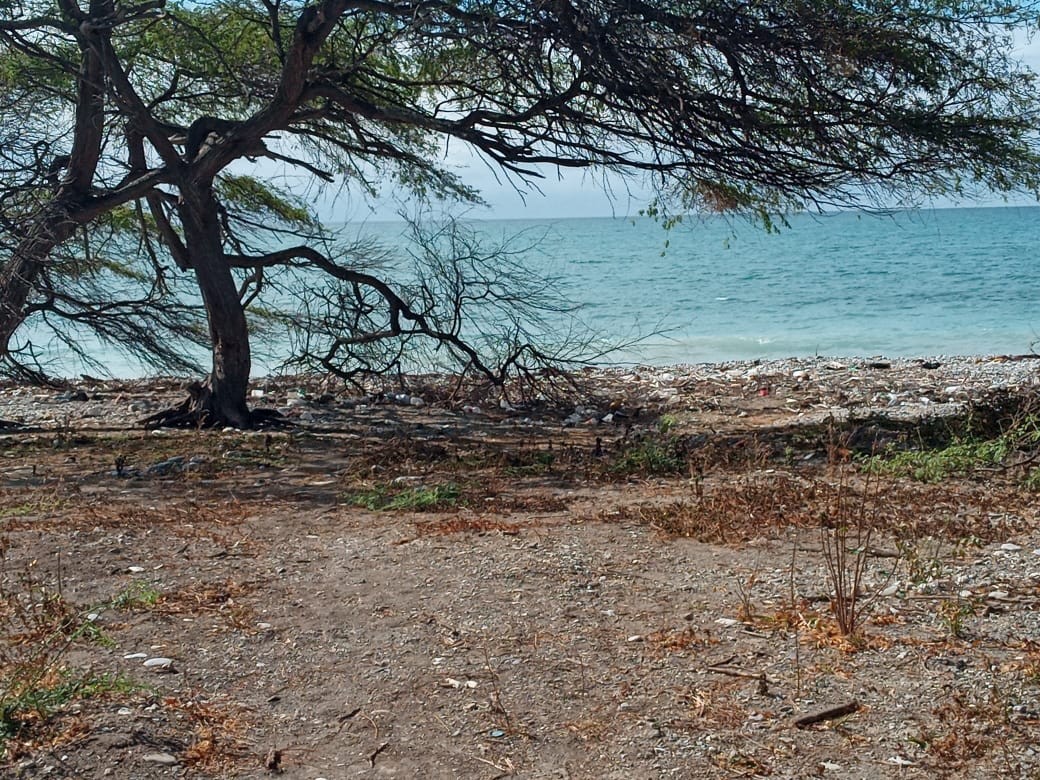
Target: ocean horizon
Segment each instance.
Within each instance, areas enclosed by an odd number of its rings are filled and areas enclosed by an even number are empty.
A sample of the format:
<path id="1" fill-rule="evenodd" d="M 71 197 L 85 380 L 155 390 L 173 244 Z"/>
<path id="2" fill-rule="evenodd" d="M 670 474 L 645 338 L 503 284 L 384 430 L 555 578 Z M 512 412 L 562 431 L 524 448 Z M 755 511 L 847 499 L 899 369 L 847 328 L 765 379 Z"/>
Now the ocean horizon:
<path id="1" fill-rule="evenodd" d="M 582 307 L 579 316 L 607 343 L 641 338 L 634 347 L 617 351 L 605 362 L 667 364 L 821 356 L 883 356 L 894 357 L 1029 353 L 1040 338 L 1037 286 L 1040 264 L 1035 259 L 1040 243 L 1040 206 L 932 209 L 874 214 L 843 212 L 826 215 L 795 214 L 776 232 L 768 232 L 759 225 L 720 217 L 693 217 L 669 231 L 647 218 L 586 218 L 551 220 L 474 220 L 471 224 L 491 241 L 531 245 L 530 266 L 558 277 L 562 294 Z M 372 223 L 360 232 L 390 241 L 404 229 L 400 223 Z"/>
<path id="2" fill-rule="evenodd" d="M 598 360 L 604 365 L 638 363 L 657 365 L 777 359 L 814 356 L 911 357 L 1031 353 L 1040 339 L 1037 251 L 1040 246 L 1040 206 L 930 209 L 874 214 L 843 212 L 827 215 L 794 214 L 777 232 L 768 232 L 759 225 L 717 217 L 694 217 L 667 231 L 650 218 L 474 219 L 466 223 L 489 242 L 524 248 L 523 265 L 536 275 L 557 278 L 559 294 L 580 307 L 576 314 L 594 336 L 593 348 L 631 344 Z M 403 251 L 403 222 L 370 222 L 345 226 L 344 235 L 372 238 Z M 151 373 L 111 349 L 98 345 L 90 349 L 114 376 L 142 376 Z M 288 345 L 256 344 L 256 374 L 274 372 Z"/>

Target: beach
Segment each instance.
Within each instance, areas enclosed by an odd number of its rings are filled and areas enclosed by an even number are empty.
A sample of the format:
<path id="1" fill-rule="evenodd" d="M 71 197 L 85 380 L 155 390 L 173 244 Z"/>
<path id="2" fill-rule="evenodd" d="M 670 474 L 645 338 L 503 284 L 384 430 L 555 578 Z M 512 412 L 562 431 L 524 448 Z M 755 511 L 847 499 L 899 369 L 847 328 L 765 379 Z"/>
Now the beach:
<path id="1" fill-rule="evenodd" d="M 61 387 L 0 386 L 2 442 L 0 614 L 5 636 L 0 665 L 39 693 L 76 680 L 29 710 L 9 709 L 13 731 L 1 772 L 16 778 L 288 777 L 643 778 L 1033 776 L 1040 768 L 1033 735 L 1040 716 L 1040 529 L 1027 434 L 998 463 L 977 455 L 933 480 L 900 469 L 894 455 L 1004 437 L 1003 426 L 1034 411 L 1038 362 L 1013 357 L 833 358 L 583 370 L 541 388 L 480 389 L 437 375 L 351 388 L 317 376 L 257 379 L 251 403 L 281 410 L 291 425 L 263 431 L 143 430 L 133 422 L 183 398 L 185 380 L 78 380 Z M 836 619 L 835 540 L 852 566 L 863 551 L 857 631 L 844 633 Z M 17 706 L 25 693 L 7 690 L 4 701 Z"/>
<path id="2" fill-rule="evenodd" d="M 459 380 L 448 375 L 422 375 L 390 379 L 374 379 L 359 387 L 318 375 L 271 376 L 252 381 L 251 404 L 278 410 L 289 422 L 317 430 L 342 424 L 345 420 L 360 421 L 374 409 L 408 406 L 415 410 L 437 407 L 444 414 L 553 425 L 580 406 L 602 407 L 604 417 L 612 404 L 689 413 L 691 421 L 725 425 L 731 418 L 736 422 L 752 413 L 788 422 L 817 422 L 828 417 L 873 414 L 909 418 L 957 413 L 973 398 L 994 390 L 1021 390 L 1040 385 L 1040 355 L 944 356 L 890 359 L 882 356 L 849 358 L 820 357 L 661 366 L 621 366 L 578 369 L 572 373 L 574 382 L 556 381 L 547 389 L 473 387 L 450 397 Z M 8 382 L 0 385 L 0 419 L 31 428 L 61 427 L 118 431 L 130 429 L 150 414 L 181 401 L 191 380 L 171 378 L 97 380 L 86 377 L 49 388 Z"/>

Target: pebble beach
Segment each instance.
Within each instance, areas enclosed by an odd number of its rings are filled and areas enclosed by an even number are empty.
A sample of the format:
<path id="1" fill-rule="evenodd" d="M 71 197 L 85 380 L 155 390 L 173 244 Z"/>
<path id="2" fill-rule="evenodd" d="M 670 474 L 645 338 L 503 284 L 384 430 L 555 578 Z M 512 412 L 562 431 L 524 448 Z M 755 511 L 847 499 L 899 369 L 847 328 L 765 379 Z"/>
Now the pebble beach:
<path id="1" fill-rule="evenodd" d="M 373 410 L 398 407 L 470 417 L 514 418 L 519 422 L 566 425 L 611 422 L 612 409 L 624 408 L 701 412 L 712 419 L 766 412 L 805 422 L 880 414 L 897 420 L 957 414 L 971 401 L 996 390 L 1020 391 L 1040 386 L 1040 356 L 938 356 L 926 358 L 804 358 L 663 366 L 626 366 L 583 368 L 573 372 L 574 388 L 551 396 L 500 390 L 451 395 L 457 379 L 444 375 L 411 376 L 405 381 L 376 380 L 360 387 L 312 374 L 262 377 L 251 383 L 251 404 L 279 410 L 291 422 L 316 428 L 333 427 L 346 415 L 353 417 Z M 10 382 L 0 385 L 0 417 L 9 429 L 78 429 L 127 430 L 138 426 L 144 417 L 183 399 L 189 379 L 162 378 L 126 380 L 83 377 L 58 387 L 42 387 Z"/>

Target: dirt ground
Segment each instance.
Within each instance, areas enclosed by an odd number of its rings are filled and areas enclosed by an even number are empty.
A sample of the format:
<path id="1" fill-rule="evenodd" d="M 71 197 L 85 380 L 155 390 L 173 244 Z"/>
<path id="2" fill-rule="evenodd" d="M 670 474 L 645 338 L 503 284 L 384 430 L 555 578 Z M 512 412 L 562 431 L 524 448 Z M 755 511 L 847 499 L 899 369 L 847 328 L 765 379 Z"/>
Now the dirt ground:
<path id="1" fill-rule="evenodd" d="M 1036 497 L 1011 468 L 971 468 L 933 483 L 873 471 L 853 450 L 858 429 L 795 425 L 784 404 L 737 392 L 698 410 L 674 404 L 596 424 L 561 425 L 566 413 L 467 415 L 444 406 L 346 408 L 335 424 L 256 433 L 83 429 L 75 424 L 11 431 L 0 442 L 1 606 L 0 709 L 5 746 L 0 773 L 12 778 L 286 777 L 304 780 L 377 777 L 423 778 L 1040 777 L 1040 539 Z M 835 618 L 835 578 L 853 574 L 862 563 L 856 633 L 844 637 Z"/>

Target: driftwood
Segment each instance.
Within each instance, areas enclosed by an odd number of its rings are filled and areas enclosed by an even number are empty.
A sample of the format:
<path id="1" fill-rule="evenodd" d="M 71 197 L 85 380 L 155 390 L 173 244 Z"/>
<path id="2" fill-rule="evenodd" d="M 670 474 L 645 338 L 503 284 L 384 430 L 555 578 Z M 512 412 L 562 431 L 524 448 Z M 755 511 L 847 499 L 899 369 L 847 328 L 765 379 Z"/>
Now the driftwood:
<path id="1" fill-rule="evenodd" d="M 800 728 L 806 728 L 814 724 L 843 717 L 857 712 L 861 706 L 855 699 L 844 704 L 829 708 L 805 715 L 793 721 L 793 726 Z"/>

